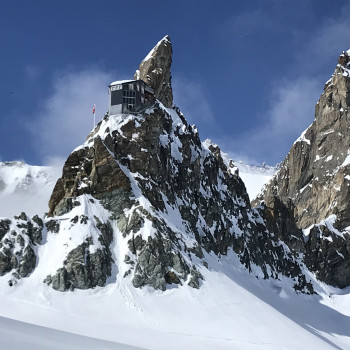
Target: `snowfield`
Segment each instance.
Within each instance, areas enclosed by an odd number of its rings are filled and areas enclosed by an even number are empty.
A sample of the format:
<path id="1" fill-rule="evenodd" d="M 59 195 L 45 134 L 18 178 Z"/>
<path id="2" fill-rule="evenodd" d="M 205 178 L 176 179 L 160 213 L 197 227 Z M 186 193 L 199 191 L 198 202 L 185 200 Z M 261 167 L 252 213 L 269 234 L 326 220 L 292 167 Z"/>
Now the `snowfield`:
<path id="1" fill-rule="evenodd" d="M 151 288 L 135 289 L 127 279 L 122 278 L 119 273 L 106 287 L 86 291 L 78 290 L 62 293 L 56 291 L 42 283 L 42 277 L 47 272 L 36 269 L 30 277 L 21 280 L 17 286 L 9 287 L 6 282 L 7 276 L 0 277 L 0 289 L 1 301 L 0 315 L 9 319 L 19 320 L 32 325 L 1 319 L 0 324 L 1 333 L 0 342 L 7 349 L 27 348 L 54 349 L 76 349 L 80 348 L 93 349 L 130 349 L 125 345 L 147 349 L 228 349 L 232 350 L 297 349 L 350 349 L 350 289 L 344 290 L 334 289 L 319 283 L 317 291 L 320 295 L 308 296 L 293 293 L 290 280 L 261 280 L 249 275 L 236 258 L 235 253 L 219 260 L 213 254 L 205 257 L 209 264 L 209 269 L 201 268 L 205 281 L 199 290 L 184 286 L 171 288 L 164 292 L 156 291 Z M 45 330 L 31 325 L 50 327 L 54 330 Z M 41 259 L 49 259 L 43 250 Z"/>
<path id="2" fill-rule="evenodd" d="M 2 349 L 15 350 L 21 349 L 32 350 L 42 349 L 59 350 L 63 348 L 67 350 L 72 350 L 81 349 L 88 350 L 92 349 L 113 350 L 136 350 L 142 348 L 138 348 L 116 343 L 82 336 L 35 325 L 0 317 L 0 345 Z"/>
<path id="3" fill-rule="evenodd" d="M 278 169 L 277 167 L 265 166 L 267 165 L 260 166 L 248 165 L 242 162 L 234 162 L 235 166 L 239 169 L 239 175 L 243 181 L 246 187 L 250 200 L 253 200 L 261 191 L 264 185 L 268 183 L 272 178 Z"/>

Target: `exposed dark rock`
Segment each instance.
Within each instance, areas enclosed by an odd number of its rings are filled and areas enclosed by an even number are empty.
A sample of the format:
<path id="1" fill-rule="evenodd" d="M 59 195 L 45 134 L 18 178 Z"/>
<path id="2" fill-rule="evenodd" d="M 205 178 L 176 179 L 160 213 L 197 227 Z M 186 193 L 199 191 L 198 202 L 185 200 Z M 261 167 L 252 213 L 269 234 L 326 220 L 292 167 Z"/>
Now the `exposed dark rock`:
<path id="1" fill-rule="evenodd" d="M 58 233 L 59 232 L 59 228 L 60 226 L 58 221 L 53 219 L 46 221 L 46 226 L 47 230 L 54 233 Z"/>
<path id="2" fill-rule="evenodd" d="M 16 217 L 14 221 L 8 220 L 0 220 L 0 277 L 12 271 L 14 278 L 9 281 L 10 286 L 16 284 L 16 278 L 27 277 L 35 268 L 37 260 L 34 250 L 34 246 L 42 242 L 42 232 L 44 225 L 42 220 L 36 216 L 31 220 L 27 217 L 25 213 L 21 213 L 21 215 Z M 13 229 L 10 231 L 11 223 Z"/>
<path id="3" fill-rule="evenodd" d="M 172 271 L 167 271 L 169 272 L 166 272 L 164 277 L 167 284 L 181 284 L 181 282 L 179 278 L 176 273 Z"/>
<path id="4" fill-rule="evenodd" d="M 315 108 L 315 119 L 312 124 L 293 145 L 276 176 L 266 188 L 262 196 L 255 201 L 270 231 L 275 233 L 294 252 L 304 253 L 304 262 L 310 270 L 315 272 L 320 280 L 335 286 L 341 287 L 350 286 L 350 262 L 349 249 L 350 241 L 349 237 L 350 213 L 348 209 L 350 200 L 350 163 L 349 159 L 350 149 L 350 135 L 348 131 L 350 127 L 350 60 L 348 51 L 340 55 L 336 69 L 332 77 L 326 84 L 324 90 Z M 304 242 L 302 231 L 306 229 L 309 233 Z"/>
<path id="5" fill-rule="evenodd" d="M 8 232 L 10 228 L 11 220 L 5 219 L 1 220 L 0 221 L 0 241 L 1 241 L 5 234 Z"/>
<path id="6" fill-rule="evenodd" d="M 60 291 L 91 288 L 104 285 L 111 274 L 113 261 L 111 252 L 113 244 L 123 244 L 127 250 L 124 256 L 118 258 L 118 271 L 136 287 L 151 286 L 156 289 L 165 290 L 169 284 L 184 285 L 199 289 L 203 282 L 202 267 L 208 268 L 207 253 L 220 257 L 234 252 L 249 271 L 263 278 L 278 278 L 282 274 L 294 280 L 296 290 L 308 293 L 313 293 L 312 285 L 305 276 L 299 254 L 305 250 L 304 238 L 295 214 L 299 209 L 298 205 L 286 196 L 281 199 L 275 190 L 257 209 L 252 209 L 245 187 L 232 161 L 226 164 L 217 145 L 201 142 L 196 127 L 188 124 L 179 108 L 163 108 L 172 106 L 171 72 L 172 49 L 170 39 L 166 36 L 141 63 L 136 79 L 142 79 L 155 89 L 158 101 L 150 108 L 138 115 L 106 115 L 89 136 L 84 144 L 69 156 L 63 168 L 62 177 L 58 180 L 50 199 L 48 216 L 56 218 L 46 220 L 47 232 L 60 234 L 60 215 L 67 214 L 64 218 L 71 228 L 86 230 L 93 227 L 93 232 L 85 231 L 87 240 L 67 244 L 67 257 L 60 268 L 44 281 Z M 307 168 L 311 158 L 300 160 L 300 184 L 306 185 L 315 177 Z M 296 153 L 295 162 L 304 151 L 303 145 Z M 266 226 L 258 212 L 268 218 Z M 327 104 L 333 103 L 334 95 L 327 98 Z M 97 214 L 108 209 L 108 214 Z M 89 212 L 97 213 L 90 217 Z"/>
<path id="7" fill-rule="evenodd" d="M 23 255 L 22 253 L 20 259 L 19 263 L 19 267 L 18 272 L 21 277 L 25 277 L 29 275 L 34 269 L 36 264 L 36 256 L 33 249 L 30 245 L 27 245 L 24 250 Z"/>
<path id="8" fill-rule="evenodd" d="M 168 239 L 157 237 L 149 238 L 140 251 L 137 251 L 138 259 L 135 268 L 135 275 L 133 281 L 133 285 L 136 287 L 141 287 L 145 285 L 150 285 L 156 289 L 166 290 L 166 283 L 170 284 L 174 283 L 179 284 L 181 283 L 180 279 L 185 279 L 190 271 L 188 266 L 181 255 L 173 253 L 173 243 Z M 170 269 L 174 271 L 169 271 Z"/>
<path id="9" fill-rule="evenodd" d="M 84 242 L 69 253 L 64 263 L 64 267 L 60 268 L 55 275 L 47 277 L 44 282 L 51 284 L 53 288 L 59 291 L 74 290 L 75 288 L 80 289 L 84 289 L 93 288 L 97 286 L 104 286 L 107 278 L 111 275 L 111 265 L 112 261 L 109 249 L 97 249 L 94 253 L 90 253 L 89 246 L 91 242 Z"/>
<path id="10" fill-rule="evenodd" d="M 203 277 L 199 271 L 195 269 L 194 269 L 192 270 L 191 271 L 191 276 L 192 276 L 189 283 L 189 286 L 193 288 L 199 289 L 201 284 L 201 282 L 199 281 L 203 280 Z"/>
<path id="11" fill-rule="evenodd" d="M 18 216 L 13 217 L 17 220 L 20 220 L 27 221 L 27 217 L 25 213 L 24 212 L 20 212 L 22 213 Z"/>
<path id="12" fill-rule="evenodd" d="M 156 98 L 160 101 L 167 107 L 172 107 L 173 101 L 173 96 L 171 82 L 172 47 L 169 36 L 166 36 L 156 45 L 140 64 L 139 69 L 135 74 L 134 79 L 140 79 L 144 81 L 154 89 Z"/>
<path id="13" fill-rule="evenodd" d="M 84 193 L 92 194 L 97 198 L 102 198 L 101 194 L 108 193 L 118 189 L 130 191 L 130 184 L 128 179 L 106 147 L 101 138 L 97 137 L 94 140 L 94 147 L 90 147 L 82 148 L 72 153 L 64 164 L 62 177 L 57 182 L 50 199 L 49 204 L 49 211 L 48 216 L 61 215 L 70 211 L 74 206 L 73 199 Z"/>
<path id="14" fill-rule="evenodd" d="M 186 280 L 191 287 L 199 288 L 203 277 L 196 266 L 204 258 L 204 252 L 213 252 L 219 256 L 228 254 L 230 250 L 234 250 L 244 265 L 251 271 L 254 264 L 260 267 L 264 278 L 277 278 L 281 274 L 295 278 L 303 288 L 307 282 L 299 281 L 302 271 L 296 257 L 280 240 L 282 236 L 274 236 L 266 228 L 257 211 L 251 209 L 243 182 L 235 172 L 233 165 L 226 165 L 222 159 L 220 149 L 214 145 L 205 146 L 200 140 L 196 129 L 187 124 L 179 110 L 165 110 L 157 103 L 150 114 L 129 116 L 127 120 L 120 119 L 120 128 L 112 129 L 107 116 L 99 126 L 99 136 L 90 135 L 85 146 L 72 153 L 65 164 L 62 177 L 59 182 L 57 193 L 53 192 L 50 203 L 50 215 L 58 215 L 72 210 L 82 194 L 93 195 L 111 214 L 110 220 L 115 220 L 118 228 L 128 245 L 130 253 L 124 259 L 125 268 L 123 275 L 131 278 L 135 288 L 148 285 L 165 291 L 167 284 L 184 284 Z M 90 288 L 99 284 L 89 276 L 92 267 L 81 263 L 83 249 L 79 246 L 69 254 L 63 267 L 47 280 L 57 291 L 75 288 Z M 109 252 L 114 233 L 111 225 L 98 223 L 105 251 Z M 158 215 L 169 215 L 169 210 L 180 217 L 183 223 L 182 232 L 171 227 L 171 223 Z M 71 218 L 72 224 L 83 224 L 81 217 L 76 215 Z M 137 197 L 141 194 L 149 204 L 147 210 Z M 105 283 L 109 270 L 105 268 L 104 277 L 99 279 Z M 106 253 L 105 261 L 110 261 L 110 255 Z M 300 234 L 294 245 L 299 245 Z M 189 236 L 192 244 L 185 243 Z M 46 226 L 52 226 L 49 220 Z"/>
<path id="15" fill-rule="evenodd" d="M 32 225 L 32 231 L 30 232 L 30 236 L 31 240 L 35 243 L 40 244 L 42 240 L 42 233 L 44 226 L 43 220 L 37 215 L 35 215 L 32 219 L 33 223 L 37 224 L 36 225 Z"/>

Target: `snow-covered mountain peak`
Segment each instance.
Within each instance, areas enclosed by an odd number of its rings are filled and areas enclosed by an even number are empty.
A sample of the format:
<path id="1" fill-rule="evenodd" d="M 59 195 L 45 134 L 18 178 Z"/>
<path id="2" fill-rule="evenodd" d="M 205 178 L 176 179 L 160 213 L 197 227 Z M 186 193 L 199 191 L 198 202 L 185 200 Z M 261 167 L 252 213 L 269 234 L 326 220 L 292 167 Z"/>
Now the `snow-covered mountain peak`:
<path id="1" fill-rule="evenodd" d="M 7 193 L 28 192 L 32 192 L 34 193 L 39 185 L 49 185 L 53 184 L 56 179 L 52 178 L 49 167 L 39 166 L 31 166 L 22 162 L 18 161 L 14 161 L 12 162 L 0 162 L 0 192 Z"/>
<path id="2" fill-rule="evenodd" d="M 48 209 L 48 200 L 59 175 L 60 177 L 61 169 L 57 166 L 33 166 L 17 160 L 12 162 L 0 162 L 0 217 L 12 217 L 23 211 L 32 216 L 36 214 L 43 215 Z"/>

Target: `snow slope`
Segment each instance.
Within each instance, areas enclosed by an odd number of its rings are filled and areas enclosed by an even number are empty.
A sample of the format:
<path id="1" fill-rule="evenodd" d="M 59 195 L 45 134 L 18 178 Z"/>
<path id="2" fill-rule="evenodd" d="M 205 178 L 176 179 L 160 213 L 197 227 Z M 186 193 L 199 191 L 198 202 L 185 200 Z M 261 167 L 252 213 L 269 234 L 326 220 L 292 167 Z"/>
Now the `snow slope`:
<path id="1" fill-rule="evenodd" d="M 61 350 L 64 346 L 64 349 L 69 350 L 83 349 L 86 350 L 94 349 L 105 350 L 133 350 L 142 349 L 113 342 L 106 341 L 83 336 L 51 329 L 1 317 L 0 318 L 0 348 L 8 350 L 19 350 L 17 349 L 35 350 L 39 349 L 44 350 Z"/>
<path id="2" fill-rule="evenodd" d="M 249 165 L 239 161 L 235 161 L 234 164 L 239 170 L 239 174 L 243 181 L 246 187 L 250 200 L 253 200 L 260 192 L 265 184 L 266 184 L 272 179 L 273 175 L 277 172 L 278 168 L 265 165 L 261 166 Z"/>
<path id="3" fill-rule="evenodd" d="M 0 316 L 14 319 L 67 332 L 148 349 L 243 349 L 247 350 L 282 349 L 350 349 L 350 299 L 349 290 L 339 290 L 320 285 L 317 290 L 318 296 L 298 295 L 294 293 L 288 280 L 259 280 L 248 274 L 237 259 L 234 253 L 218 261 L 216 256 L 208 254 L 205 258 L 209 264 L 209 269 L 200 269 L 206 281 L 199 290 L 186 286 L 170 288 L 165 292 L 156 291 L 151 288 L 135 289 L 128 279 L 123 279 L 120 273 L 107 287 L 90 290 L 59 293 L 41 282 L 46 273 L 43 269 L 36 269 L 30 278 L 22 279 L 14 289 L 5 283 L 6 276 L 0 278 L 0 291 L 1 301 Z M 96 344 L 94 339 L 90 341 L 65 334 L 56 338 L 57 333 L 53 332 L 53 341 L 57 343 L 57 348 L 70 338 L 74 341 L 87 341 L 91 349 Z M 4 337 L 0 337 L 1 341 L 15 344 L 14 349 L 19 348 L 23 339 L 10 336 L 6 331 L 10 326 L 0 322 Z M 51 260 L 45 244 L 40 253 L 42 267 Z M 24 326 L 24 333 L 31 339 L 37 335 L 38 329 Z M 101 343 L 101 349 L 109 349 L 109 344 Z M 16 333 L 20 327 L 17 323 L 11 331 Z M 46 338 L 41 345 L 45 345 Z"/>

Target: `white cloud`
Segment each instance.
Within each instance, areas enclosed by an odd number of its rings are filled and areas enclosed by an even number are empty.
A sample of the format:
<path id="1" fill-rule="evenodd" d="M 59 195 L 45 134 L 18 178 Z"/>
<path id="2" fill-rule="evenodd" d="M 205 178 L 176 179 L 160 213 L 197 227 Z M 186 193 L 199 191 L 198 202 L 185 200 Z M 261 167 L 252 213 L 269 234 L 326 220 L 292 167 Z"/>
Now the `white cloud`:
<path id="1" fill-rule="evenodd" d="M 36 116 L 30 119 L 35 121 L 29 127 L 34 137 L 32 142 L 46 164 L 49 159 L 58 158 L 66 158 L 74 148 L 78 146 L 85 141 L 86 137 L 93 127 L 92 105 L 96 103 L 96 123 L 102 119 L 108 108 L 108 84 L 116 78 L 111 73 L 96 69 L 87 69 L 78 72 L 61 74 L 53 83 L 53 92 L 51 96 L 44 101 Z"/>
<path id="2" fill-rule="evenodd" d="M 281 81 L 279 87 L 275 87 L 271 96 L 270 95 L 271 108 L 267 110 L 263 117 L 264 121 L 261 125 L 256 126 L 233 142 L 231 149 L 240 149 L 240 152 L 252 160 L 257 159 L 261 162 L 266 161 L 272 164 L 283 160 L 295 140 L 301 133 L 305 129 L 311 124 L 314 119 L 314 108 L 322 89 L 319 85 L 319 79 L 300 78 L 293 81 Z"/>
<path id="3" fill-rule="evenodd" d="M 307 68 L 315 67 L 323 65 L 337 58 L 337 56 L 344 50 L 348 50 L 350 46 L 349 36 L 350 18 L 348 14 L 350 10 L 350 5 L 346 5 L 340 12 L 341 14 L 338 18 L 329 20 L 320 25 L 316 33 L 312 33 L 309 38 L 308 43 L 304 50 L 297 53 L 297 63 Z"/>
<path id="4" fill-rule="evenodd" d="M 255 123 L 247 131 L 232 137 L 223 136 L 214 140 L 221 148 L 221 149 L 229 154 L 233 160 L 240 161 L 250 164 L 261 164 L 265 162 L 270 165 L 274 165 L 284 159 L 296 138 L 313 122 L 315 105 L 320 95 L 322 88 L 319 83 L 319 79 L 300 78 L 291 81 L 285 80 L 280 80 L 273 88 L 270 94 L 266 96 L 270 101 L 270 107 L 266 111 L 262 111 Z"/>
<path id="5" fill-rule="evenodd" d="M 321 93 L 325 82 L 332 74 L 337 62 L 337 55 L 350 48 L 348 29 L 350 25 L 350 17 L 348 16 L 350 5 L 346 5 L 340 11 L 340 16 L 335 19 L 330 19 L 319 24 L 317 31 L 308 33 L 300 33 L 303 37 L 298 39 L 308 43 L 303 49 L 296 52 L 294 58 L 294 63 L 286 68 L 285 77 L 277 79 L 271 88 L 271 92 L 266 97 L 269 101 L 270 108 L 265 111 L 261 111 L 260 117 L 250 129 L 234 139 L 225 137 L 221 140 L 224 150 L 231 154 L 234 159 L 246 161 L 250 163 L 261 163 L 265 161 L 272 164 L 283 160 L 295 140 L 314 120 L 314 107 Z M 253 13 L 239 16 L 234 24 L 236 28 L 254 29 L 261 22 L 262 16 L 258 11 Z M 245 23 L 251 16 L 251 23 Z M 220 144 L 219 140 L 215 141 Z"/>

